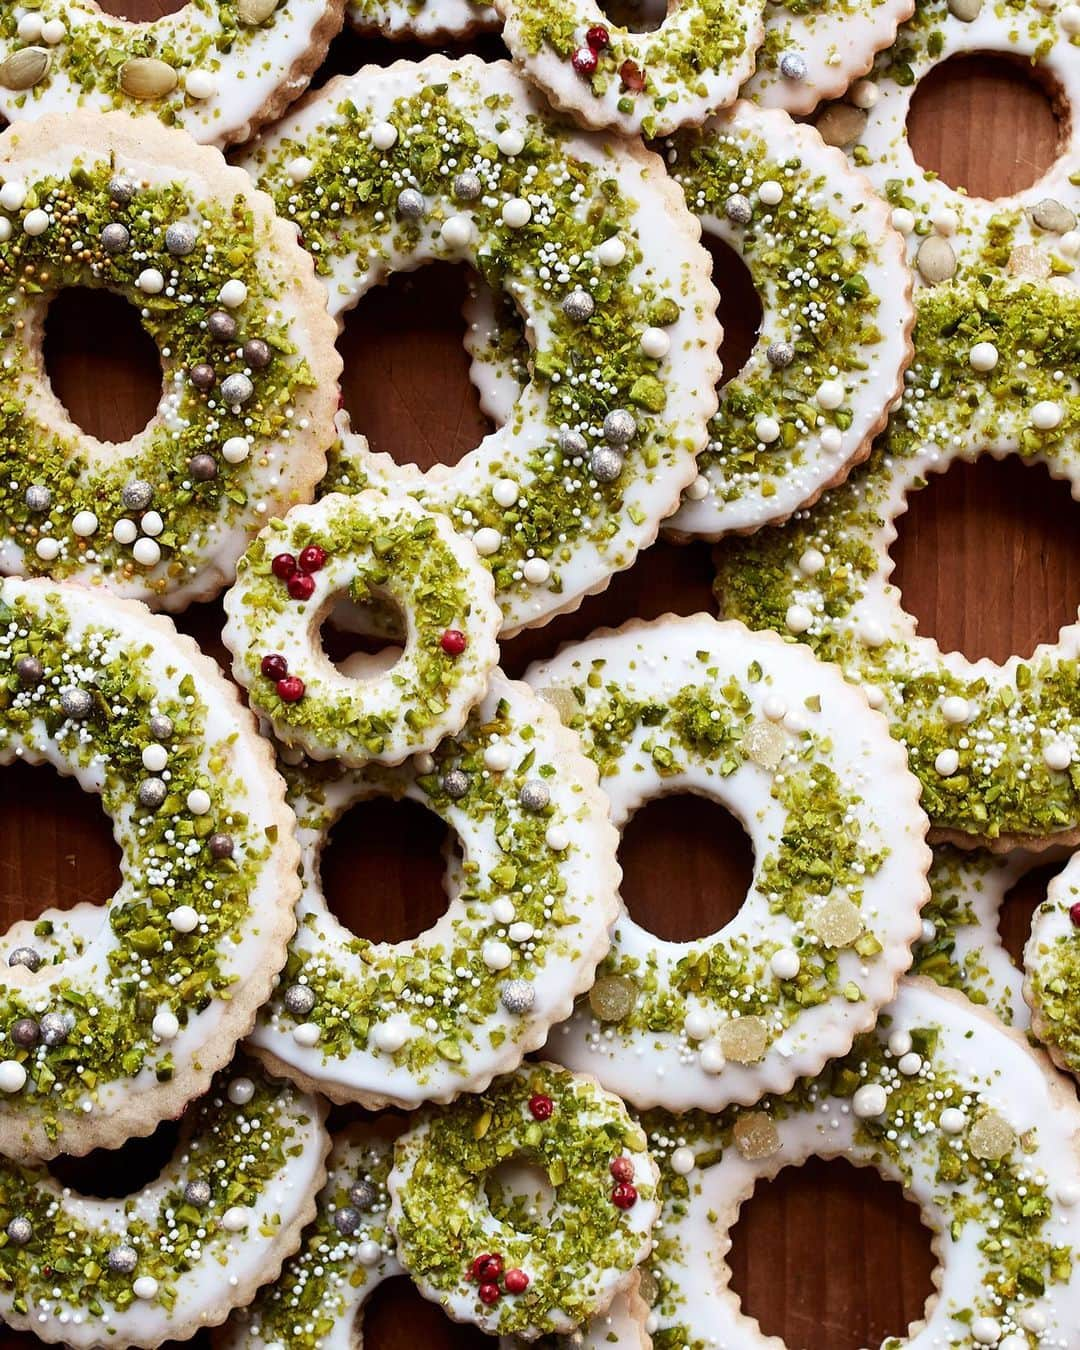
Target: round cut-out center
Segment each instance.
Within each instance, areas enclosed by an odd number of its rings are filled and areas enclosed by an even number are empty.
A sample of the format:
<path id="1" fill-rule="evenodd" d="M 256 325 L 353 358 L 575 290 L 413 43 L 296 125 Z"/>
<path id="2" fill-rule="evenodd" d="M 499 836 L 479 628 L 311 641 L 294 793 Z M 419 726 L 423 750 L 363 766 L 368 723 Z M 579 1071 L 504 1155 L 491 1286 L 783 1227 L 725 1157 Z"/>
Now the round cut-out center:
<path id="1" fill-rule="evenodd" d="M 485 1195 L 495 1218 L 518 1232 L 528 1233 L 542 1230 L 547 1226 L 555 1200 L 555 1190 L 545 1171 L 525 1158 L 513 1157 L 505 1160 L 487 1174 L 484 1184 Z"/>
<path id="2" fill-rule="evenodd" d="M 157 1179 L 176 1151 L 180 1125 L 174 1121 L 165 1121 L 149 1136 L 129 1140 L 119 1148 L 113 1150 L 97 1149 L 82 1157 L 58 1156 L 47 1164 L 49 1172 L 63 1185 L 84 1196 L 106 1199 L 117 1199 L 133 1195 Z"/>
<path id="3" fill-rule="evenodd" d="M 749 269 L 735 249 L 717 237 L 705 233 L 702 241 L 712 259 L 712 281 L 720 296 L 716 312 L 723 330 L 720 354 L 722 366 L 721 387 L 738 375 L 748 359 L 757 341 L 764 318 L 763 306 Z"/>

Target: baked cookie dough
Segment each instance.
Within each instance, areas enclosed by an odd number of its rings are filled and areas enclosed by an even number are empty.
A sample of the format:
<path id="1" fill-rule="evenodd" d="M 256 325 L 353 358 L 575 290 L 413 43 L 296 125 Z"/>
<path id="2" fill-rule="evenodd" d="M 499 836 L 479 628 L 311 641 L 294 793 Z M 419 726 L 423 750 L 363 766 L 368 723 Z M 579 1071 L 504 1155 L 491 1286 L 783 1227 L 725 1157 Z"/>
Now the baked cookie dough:
<path id="1" fill-rule="evenodd" d="M 345 13 L 348 21 L 364 34 L 432 43 L 470 38 L 480 32 L 498 30 L 499 20 L 493 8 L 479 0 L 348 0 Z"/>

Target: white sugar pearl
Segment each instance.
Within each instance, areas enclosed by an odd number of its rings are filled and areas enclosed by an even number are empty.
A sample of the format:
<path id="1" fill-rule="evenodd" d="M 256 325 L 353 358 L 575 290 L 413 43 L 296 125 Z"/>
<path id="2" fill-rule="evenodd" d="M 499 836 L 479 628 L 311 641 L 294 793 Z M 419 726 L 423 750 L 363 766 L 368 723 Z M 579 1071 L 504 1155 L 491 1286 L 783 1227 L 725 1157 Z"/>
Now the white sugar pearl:
<path id="1" fill-rule="evenodd" d="M 792 948 L 781 948 L 773 954 L 770 963 L 773 974 L 779 979 L 786 980 L 794 979 L 798 974 L 801 967 L 801 962 L 798 952 Z"/>
<path id="2" fill-rule="evenodd" d="M 319 1041 L 321 1032 L 319 1026 L 314 1023 L 303 1023 L 295 1027 L 293 1031 L 294 1042 L 299 1046 L 309 1048 L 314 1047 Z"/>
<path id="3" fill-rule="evenodd" d="M 665 330 L 657 327 L 647 327 L 643 332 L 640 339 L 640 346 L 644 355 L 652 359 L 662 359 L 670 349 L 670 338 Z"/>
<path id="4" fill-rule="evenodd" d="M 523 567 L 523 574 L 525 579 L 529 584 L 536 585 L 544 584 L 549 580 L 551 571 L 550 565 L 546 560 L 539 558 L 533 558 L 526 561 Z"/>
<path id="5" fill-rule="evenodd" d="M 47 213 L 41 209 L 34 209 L 27 214 L 23 221 L 23 228 L 25 233 L 30 236 L 35 237 L 42 235 L 49 229 L 50 219 Z"/>
<path id="6" fill-rule="evenodd" d="M 411 1028 L 408 1018 L 403 1015 L 396 1015 L 376 1024 L 372 1032 L 372 1039 L 377 1049 L 388 1054 L 397 1053 L 411 1036 Z"/>
<path id="7" fill-rule="evenodd" d="M 1051 741 L 1043 747 L 1043 757 L 1047 767 L 1055 771 L 1063 771 L 1069 768 L 1072 762 L 1072 752 L 1068 744 L 1062 741 Z"/>
<path id="8" fill-rule="evenodd" d="M 683 1146 L 673 1150 L 669 1160 L 671 1168 L 677 1175 L 686 1175 L 693 1170 L 695 1163 L 695 1155 L 690 1148 Z"/>
<path id="9" fill-rule="evenodd" d="M 765 180 L 758 190 L 758 198 L 764 204 L 772 206 L 778 205 L 784 198 L 784 190 L 781 184 L 775 180 Z"/>
<path id="10" fill-rule="evenodd" d="M 804 551 L 798 561 L 799 570 L 806 576 L 813 576 L 818 574 L 823 568 L 825 564 L 825 557 L 817 548 L 809 548 Z"/>
<path id="11" fill-rule="evenodd" d="M 1019 1334 L 1011 1334 L 999 1343 L 999 1350 L 1029 1350 L 1029 1342 L 1027 1338 Z"/>
<path id="12" fill-rule="evenodd" d="M 396 127 L 390 122 L 384 121 L 375 124 L 371 131 L 371 142 L 377 149 L 385 150 L 390 148 L 397 142 L 398 134 Z"/>
<path id="13" fill-rule="evenodd" d="M 297 156 L 287 165 L 287 175 L 294 184 L 301 184 L 309 177 L 313 170 L 314 164 L 312 160 L 305 156 Z"/>
<path id="14" fill-rule="evenodd" d="M 213 96 L 217 89 L 217 81 L 211 72 L 200 68 L 192 68 L 185 77 L 184 84 L 185 90 L 190 97 L 197 100 L 205 100 Z"/>
<path id="15" fill-rule="evenodd" d="M 236 308 L 244 304 L 248 295 L 248 288 L 244 282 L 234 278 L 226 282 L 221 288 L 218 294 L 218 301 L 227 308 Z"/>
<path id="16" fill-rule="evenodd" d="M 852 1108 L 856 1117 L 860 1119 L 876 1119 L 883 1115 L 887 1109 L 888 1103 L 888 1095 L 886 1090 L 881 1084 L 867 1084 L 860 1087 L 854 1094 L 852 1101 Z"/>
<path id="17" fill-rule="evenodd" d="M 255 1091 L 253 1081 L 247 1077 L 238 1077 L 231 1080 L 228 1086 L 227 1095 L 230 1102 L 235 1105 L 247 1105 L 252 1099 Z"/>
<path id="18" fill-rule="evenodd" d="M 471 219 L 467 215 L 458 214 L 448 218 L 443 224 L 440 231 L 441 240 L 448 248 L 457 249 L 462 249 L 470 243 L 473 233 L 473 227 Z"/>
<path id="19" fill-rule="evenodd" d="M 959 696 L 954 695 L 944 698 L 941 705 L 942 715 L 947 723 L 957 725 L 966 723 L 971 715 L 971 709 L 967 700 Z"/>
<path id="20" fill-rule="evenodd" d="M 52 538 L 46 537 L 38 540 L 35 549 L 37 556 L 42 560 L 47 562 L 53 560 L 58 556 L 60 549 L 58 541 Z"/>
<path id="21" fill-rule="evenodd" d="M 76 513 L 72 520 L 72 529 L 75 534 L 81 537 L 87 537 L 92 535 L 97 531 L 99 522 L 96 514 L 88 510 L 84 510 Z"/>
<path id="22" fill-rule="evenodd" d="M 501 154 L 508 157 L 513 157 L 521 153 L 525 144 L 525 137 L 518 128 L 510 128 L 500 134 L 496 143 Z"/>
<path id="23" fill-rule="evenodd" d="M 163 1041 L 173 1040 L 178 1034 L 180 1027 L 179 1021 L 171 1011 L 161 1011 L 154 1018 L 152 1024 L 153 1034 Z"/>
<path id="24" fill-rule="evenodd" d="M 699 1060 L 702 1070 L 710 1074 L 718 1074 L 722 1072 L 726 1064 L 726 1058 L 720 1044 L 716 1041 L 710 1041 L 702 1047 L 699 1056 Z"/>
<path id="25" fill-rule="evenodd" d="M 147 268 L 140 273 L 136 281 L 137 288 L 147 294 L 159 294 L 164 288 L 164 276 L 157 268 Z"/>
<path id="26" fill-rule="evenodd" d="M 484 762 L 486 767 L 493 772 L 503 772 L 508 769 L 512 761 L 513 753 L 509 746 L 500 741 L 494 741 L 486 749 L 484 753 Z"/>
<path id="27" fill-rule="evenodd" d="M 374 1266 L 380 1259 L 382 1254 L 381 1249 L 377 1243 L 369 1239 L 359 1244 L 356 1250 L 356 1258 L 359 1263 L 366 1267 Z"/>
<path id="28" fill-rule="evenodd" d="M 510 924 L 516 916 L 516 908 L 513 901 L 504 896 L 496 899 L 491 906 L 492 914 L 496 921 L 503 924 Z"/>
<path id="29" fill-rule="evenodd" d="M 556 825 L 551 825 L 546 832 L 545 839 L 547 846 L 556 852 L 564 852 L 569 846 L 569 836 L 563 827 Z"/>
<path id="30" fill-rule="evenodd" d="M 1020 1311 L 1018 1320 L 1025 1329 L 1037 1332 L 1045 1330 L 1046 1324 L 1046 1317 L 1042 1310 L 1036 1307 L 1028 1307 Z"/>
<path id="31" fill-rule="evenodd" d="M 522 198 L 511 198 L 502 207 L 501 216 L 504 224 L 513 229 L 523 228 L 531 219 L 532 209 L 528 201 Z"/>
<path id="32" fill-rule="evenodd" d="M 974 1319 L 971 1324 L 971 1333 L 974 1340 L 981 1345 L 997 1345 L 1002 1335 L 1000 1325 L 996 1319 L 983 1316 Z"/>
<path id="33" fill-rule="evenodd" d="M 249 1209 L 239 1206 L 233 1206 L 226 1210 L 222 1217 L 222 1226 L 229 1232 L 241 1232 L 249 1226 L 251 1219 L 251 1213 Z"/>
<path id="34" fill-rule="evenodd" d="M 876 106 L 879 99 L 879 91 L 876 84 L 868 79 L 859 79 L 852 85 L 848 96 L 853 105 L 864 110 L 869 110 Z"/>
<path id="35" fill-rule="evenodd" d="M 201 788 L 197 788 L 190 791 L 187 797 L 187 808 L 193 815 L 204 815 L 210 810 L 212 803 L 210 794 Z"/>
<path id="36" fill-rule="evenodd" d="M 785 617 L 785 624 L 789 631 L 796 634 L 801 634 L 809 629 L 813 621 L 813 616 L 811 612 L 806 606 L 796 603 L 788 607 Z"/>
<path id="37" fill-rule="evenodd" d="M 922 1059 L 916 1052 L 909 1052 L 902 1056 L 897 1065 L 900 1073 L 906 1076 L 914 1076 L 918 1074 L 922 1067 Z"/>
<path id="38" fill-rule="evenodd" d="M 9 180 L 0 187 L 0 206 L 11 211 L 20 209 L 25 202 L 27 195 L 26 185 L 20 180 Z"/>
<path id="39" fill-rule="evenodd" d="M 959 220 L 956 212 L 948 208 L 943 208 L 935 213 L 932 218 L 932 223 L 935 230 L 940 234 L 947 236 L 954 234 L 958 228 Z"/>
<path id="40" fill-rule="evenodd" d="M 843 435 L 839 428 L 831 426 L 822 429 L 819 438 L 822 449 L 829 454 L 835 454 L 841 450 L 843 443 Z"/>
<path id="41" fill-rule="evenodd" d="M 770 444 L 776 441 L 780 435 L 780 426 L 776 419 L 764 415 L 756 420 L 754 430 L 757 440 L 765 444 Z"/>
<path id="42" fill-rule="evenodd" d="M 939 752 L 935 759 L 934 766 L 937 773 L 943 777 L 949 777 L 956 773 L 959 766 L 959 754 L 955 749 L 947 748 Z"/>
<path id="43" fill-rule="evenodd" d="M 502 540 L 501 534 L 492 527 L 482 527 L 473 535 L 473 543 L 478 554 L 485 557 L 490 556 L 497 552 L 501 546 Z"/>
<path id="44" fill-rule="evenodd" d="M 963 1132 L 967 1124 L 967 1118 L 964 1112 L 958 1108 L 950 1107 L 943 1110 L 939 1118 L 940 1128 L 947 1134 L 956 1136 Z"/>
<path id="45" fill-rule="evenodd" d="M 1066 257 L 1075 257 L 1080 255 L 1080 230 L 1071 230 L 1061 236 L 1058 242 L 1058 250 Z"/>
<path id="46" fill-rule="evenodd" d="M 903 1030 L 896 1030 L 890 1036 L 888 1042 L 888 1048 L 893 1055 L 898 1057 L 902 1056 L 911 1050 L 912 1042 L 910 1034 Z"/>
<path id="47" fill-rule="evenodd" d="M 11 238 L 12 232 L 12 228 L 11 221 L 6 217 L 0 217 L 0 242 L 6 242 Z"/>
<path id="48" fill-rule="evenodd" d="M 1031 409 L 1031 425 L 1038 430 L 1051 430 L 1059 426 L 1063 419 L 1064 411 L 1061 405 L 1053 401 L 1046 400 L 1038 403 Z"/>
<path id="49" fill-rule="evenodd" d="M 51 19 L 44 23 L 41 30 L 41 38 L 49 45 L 56 45 L 62 42 L 67 33 L 66 25 L 60 19 Z"/>
<path id="50" fill-rule="evenodd" d="M 596 252 L 597 261 L 603 266 L 608 267 L 618 266 L 625 259 L 626 247 L 622 240 L 617 236 L 612 236 L 597 247 Z"/>
<path id="51" fill-rule="evenodd" d="M 864 645 L 872 649 L 880 648 L 887 641 L 887 634 L 883 626 L 876 619 L 868 618 L 860 622 L 858 631 L 860 639 Z"/>
<path id="52" fill-rule="evenodd" d="M 685 494 L 688 499 L 694 501 L 699 501 L 704 499 L 709 493 L 709 486 L 708 479 L 702 475 L 698 475 L 687 488 Z"/>
<path id="53" fill-rule="evenodd" d="M 135 1280 L 132 1286 L 132 1290 L 136 1297 L 147 1302 L 157 1297 L 159 1287 L 158 1282 L 153 1276 L 141 1276 Z"/>
<path id="54" fill-rule="evenodd" d="M 923 943 L 927 943 L 931 942 L 935 939 L 937 932 L 936 926 L 931 919 L 923 919 L 921 926 L 921 939 Z"/>
<path id="55" fill-rule="evenodd" d="M 147 511 L 141 518 L 140 524 L 143 533 L 149 536 L 154 537 L 162 533 L 164 527 L 164 523 L 163 519 L 159 513 L 155 511 Z"/>
<path id="56" fill-rule="evenodd" d="M 485 965 L 489 970 L 500 971 L 509 967 L 512 961 L 512 953 L 510 948 L 506 943 L 499 940 L 491 940 L 484 943 L 482 950 L 482 958 Z"/>
<path id="57" fill-rule="evenodd" d="M 1062 29 L 1071 36 L 1080 34 L 1080 5 L 1069 4 L 1060 11 L 1059 18 Z"/>
<path id="58" fill-rule="evenodd" d="M 771 721 L 782 721 L 788 712 L 788 706 L 784 699 L 772 692 L 763 700 L 762 710 L 766 718 Z"/>
<path id="59" fill-rule="evenodd" d="M 996 346 L 992 343 L 983 341 L 975 344 L 969 352 L 969 362 L 973 370 L 983 373 L 993 370 L 998 363 L 999 354 Z"/>
<path id="60" fill-rule="evenodd" d="M 685 1016 L 683 1028 L 687 1038 L 696 1041 L 702 1041 L 709 1035 L 712 1029 L 711 1019 L 703 1009 L 693 1009 Z"/>
<path id="61" fill-rule="evenodd" d="M 885 696 L 883 690 L 878 686 L 870 684 L 863 686 L 863 691 L 869 706 L 873 709 L 879 709 L 883 707 L 885 702 Z"/>
<path id="62" fill-rule="evenodd" d="M 911 211 L 901 206 L 893 210 L 890 217 L 893 227 L 902 234 L 910 233 L 915 228 L 915 218 Z"/>
<path id="63" fill-rule="evenodd" d="M 508 931 L 508 936 L 511 942 L 518 944 L 528 941 L 534 936 L 535 932 L 533 925 L 527 922 L 519 921 L 511 925 Z"/>
<path id="64" fill-rule="evenodd" d="M 0 1092 L 9 1093 L 19 1092 L 25 1084 L 27 1076 L 25 1068 L 19 1062 L 12 1060 L 0 1061 Z"/>
<path id="65" fill-rule="evenodd" d="M 186 905 L 181 905 L 170 911 L 168 917 L 174 930 L 182 934 L 192 933 L 199 924 L 199 914 L 193 907 Z"/>
<path id="66" fill-rule="evenodd" d="M 128 545 L 134 542 L 138 535 L 138 528 L 134 521 L 127 518 L 120 518 L 113 526 L 112 535 L 115 541 L 122 545 Z"/>
<path id="67" fill-rule="evenodd" d="M 23 15 L 19 20 L 17 28 L 17 35 L 23 43 L 36 43 L 42 36 L 43 21 L 40 14 L 35 12 Z"/>
<path id="68" fill-rule="evenodd" d="M 492 496 L 497 505 L 504 508 L 512 507 L 517 501 L 519 493 L 518 485 L 515 480 L 508 478 L 503 478 L 496 481 L 492 488 Z"/>
<path id="69" fill-rule="evenodd" d="M 165 747 L 157 743 L 152 743 L 143 748 L 141 757 L 144 768 L 153 773 L 159 773 L 164 770 L 168 761 L 168 752 Z"/>
<path id="70" fill-rule="evenodd" d="M 843 384 L 837 380 L 825 380 L 818 388 L 816 392 L 816 400 L 819 406 L 826 410 L 833 410 L 839 407 L 843 401 L 845 393 Z"/>
<path id="71" fill-rule="evenodd" d="M 227 439 L 222 446 L 222 454 L 227 463 L 238 464 L 247 459 L 250 453 L 250 447 L 245 437 L 235 436 Z"/>
<path id="72" fill-rule="evenodd" d="M 1059 1203 L 1068 1208 L 1075 1206 L 1080 1200 L 1080 1186 L 1071 1183 L 1067 1183 L 1059 1188 L 1057 1192 L 1057 1196 Z"/>

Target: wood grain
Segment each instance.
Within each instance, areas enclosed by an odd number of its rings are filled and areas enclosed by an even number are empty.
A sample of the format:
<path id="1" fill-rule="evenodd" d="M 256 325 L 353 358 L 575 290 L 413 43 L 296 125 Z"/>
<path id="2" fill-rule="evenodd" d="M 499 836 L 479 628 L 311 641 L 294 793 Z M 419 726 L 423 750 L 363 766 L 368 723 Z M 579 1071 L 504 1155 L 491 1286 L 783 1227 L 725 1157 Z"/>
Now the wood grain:
<path id="1" fill-rule="evenodd" d="M 740 1216 L 731 1257 L 735 1287 L 766 1330 L 805 1350 L 852 1350 L 904 1331 L 931 1289 L 928 1235 L 898 1189 L 841 1163 L 814 1163 L 760 1188 Z M 1027 652 L 1073 616 L 1080 591 L 1080 555 L 1075 545 L 1076 510 L 1066 489 L 1037 470 L 983 463 L 948 473 L 914 498 L 894 550 L 897 578 L 924 631 L 975 656 Z M 460 345 L 463 277 L 448 267 L 393 280 L 366 300 L 348 320 L 342 340 L 345 404 L 377 449 L 424 464 L 459 459 L 485 432 Z M 950 180 L 992 197 L 1030 181 L 1055 153 L 1057 131 L 1048 103 L 1030 76 L 1005 63 L 980 59 L 956 64 L 927 81 L 916 100 L 910 133 L 921 161 Z M 0 773 L 0 925 L 50 906 L 105 899 L 116 883 L 118 852 L 98 804 L 44 770 L 21 767 Z M 738 907 L 751 868 L 750 849 L 740 827 L 719 808 L 675 799 L 649 807 L 630 825 L 622 852 L 628 902 L 636 917 L 666 936 L 689 937 L 714 930 Z M 405 807 L 370 806 L 349 815 L 335 833 L 327 859 L 326 884 L 334 908 L 358 933 L 398 938 L 421 930 L 439 910 L 441 830 Z M 77 293 L 54 303 L 48 348 L 51 378 L 76 420 L 95 434 L 121 439 L 146 422 L 157 398 L 158 362 L 118 304 Z M 576 613 L 505 644 L 504 661 L 511 674 L 603 623 L 711 608 L 709 551 L 660 543 Z M 492 1343 L 468 1328 L 453 1327 L 399 1280 L 377 1294 L 367 1320 L 367 1350 L 460 1350 Z M 90 1187 L 151 1176 L 169 1150 L 171 1131 L 166 1127 L 148 1143 L 90 1164 L 57 1164 L 67 1184 Z M 744 269 L 716 253 L 729 369 L 737 366 L 758 322 Z M 330 73 L 424 53 L 410 46 L 364 42 L 347 33 L 334 43 L 320 80 Z M 1028 881 L 1003 922 L 1011 950 L 1017 951 L 1045 874 Z M 207 604 L 183 617 L 180 624 L 220 657 L 220 607 Z M 138 19 L 180 7 L 176 0 L 107 0 L 106 8 Z M 32 1337 L 0 1334 L 0 1350 L 29 1349 Z M 502 49 L 489 37 L 473 47 L 491 59 Z"/>

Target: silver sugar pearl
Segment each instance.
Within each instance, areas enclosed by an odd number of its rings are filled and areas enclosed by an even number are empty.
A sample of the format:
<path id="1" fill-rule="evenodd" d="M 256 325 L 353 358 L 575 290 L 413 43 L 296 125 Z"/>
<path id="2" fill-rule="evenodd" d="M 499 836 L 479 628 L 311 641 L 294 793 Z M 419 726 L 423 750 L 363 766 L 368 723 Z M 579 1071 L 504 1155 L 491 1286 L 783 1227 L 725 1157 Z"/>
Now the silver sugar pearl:
<path id="1" fill-rule="evenodd" d="M 234 339 L 238 330 L 237 320 L 225 310 L 213 311 L 208 317 L 207 322 L 208 329 L 212 337 L 217 341 L 230 341 Z"/>
<path id="2" fill-rule="evenodd" d="M 633 438 L 637 430 L 635 419 L 628 410 L 619 408 L 609 412 L 604 419 L 603 428 L 604 439 L 612 446 L 622 446 L 628 444 Z"/>
<path id="3" fill-rule="evenodd" d="M 163 713 L 152 716 L 147 726 L 151 735 L 157 743 L 169 740 L 173 735 L 174 727 L 172 719 Z"/>
<path id="4" fill-rule="evenodd" d="M 778 369 L 784 369 L 792 363 L 796 355 L 794 345 L 787 341 L 779 340 L 769 344 L 766 353 L 767 358 L 771 366 Z"/>
<path id="5" fill-rule="evenodd" d="M 732 194 L 725 203 L 725 213 L 728 219 L 734 223 L 744 225 L 751 221 L 753 214 L 753 209 L 750 200 L 742 194 Z"/>
<path id="6" fill-rule="evenodd" d="M 249 377 L 240 373 L 230 375 L 222 382 L 220 390 L 221 396 L 226 405 L 231 407 L 244 404 L 251 398 L 254 392 L 254 387 Z"/>
<path id="7" fill-rule="evenodd" d="M 21 683 L 30 686 L 38 684 L 43 676 L 43 667 L 41 661 L 34 656 L 26 655 L 18 659 L 16 666 L 16 673 Z"/>
<path id="8" fill-rule="evenodd" d="M 137 189 L 134 183 L 129 179 L 120 175 L 116 175 L 109 180 L 108 189 L 110 198 L 119 203 L 125 204 L 131 201 L 136 194 Z"/>
<path id="9" fill-rule="evenodd" d="M 535 1000 L 535 988 L 531 982 L 524 980 L 512 980 L 505 984 L 500 991 L 500 999 L 506 1011 L 518 1015 L 528 1012 L 533 1007 Z"/>
<path id="10" fill-rule="evenodd" d="M 378 1198 L 378 1189 L 372 1182 L 366 1179 L 360 1179 L 348 1191 L 350 1204 L 358 1210 L 363 1211 L 370 1210 L 375 1204 Z"/>
<path id="11" fill-rule="evenodd" d="M 608 483 L 617 480 L 623 471 L 624 464 L 623 457 L 619 450 L 609 445 L 595 449 L 590 459 L 590 471 L 598 482 Z"/>
<path id="12" fill-rule="evenodd" d="M 535 779 L 524 782 L 519 793 L 519 801 L 523 808 L 529 811 L 536 812 L 544 810 L 550 802 L 550 792 L 546 785 L 541 781 Z"/>
<path id="13" fill-rule="evenodd" d="M 790 52 L 783 55 L 779 64 L 781 75 L 786 79 L 793 81 L 801 81 L 806 78 L 807 66 L 805 59 L 800 53 Z"/>
<path id="14" fill-rule="evenodd" d="M 442 776 L 442 788 L 450 798 L 456 800 L 461 798 L 468 792 L 470 785 L 469 776 L 463 771 L 459 769 L 452 769 Z"/>
<path id="15" fill-rule="evenodd" d="M 106 1258 L 109 1269 L 116 1273 L 125 1274 L 132 1274 L 138 1265 L 138 1254 L 132 1247 L 122 1245 L 111 1249 Z"/>
<path id="16" fill-rule="evenodd" d="M 563 429 L 558 433 L 557 442 L 559 449 L 567 456 L 583 456 L 588 449 L 586 440 L 579 432 L 569 429 Z"/>
<path id="17" fill-rule="evenodd" d="M 51 503 L 51 491 L 43 485 L 35 484 L 28 487 L 25 492 L 24 499 L 27 509 L 35 513 L 43 513 L 49 510 Z"/>
<path id="18" fill-rule="evenodd" d="M 242 351 L 245 362 L 251 369 L 260 370 L 268 366 L 272 358 L 272 350 L 267 342 L 259 338 L 252 338 L 244 343 Z"/>
<path id="19" fill-rule="evenodd" d="M 345 1236 L 353 1236 L 362 1224 L 362 1216 L 358 1210 L 350 1206 L 344 1206 L 336 1211 L 334 1215 L 334 1224 L 339 1233 Z"/>
<path id="20" fill-rule="evenodd" d="M 307 985 L 293 984 L 286 989 L 284 995 L 284 1003 L 287 1010 L 295 1016 L 304 1017 L 308 1015 L 314 1007 L 316 1002 L 316 995 Z"/>
<path id="21" fill-rule="evenodd" d="M 20 1048 L 27 1049 L 31 1048 L 37 1044 L 40 1034 L 38 1023 L 33 1018 L 25 1017 L 19 1019 L 12 1025 L 10 1033 L 11 1041 Z"/>
<path id="22" fill-rule="evenodd" d="M 423 194 L 416 189 L 408 186 L 400 192 L 397 198 L 397 213 L 404 218 L 416 220 L 424 216 L 426 206 Z"/>
<path id="23" fill-rule="evenodd" d="M 178 257 L 186 256 L 193 252 L 197 245 L 198 235 L 196 229 L 188 222 L 175 222 L 167 227 L 165 235 L 165 245 L 169 254 Z"/>
<path id="24" fill-rule="evenodd" d="M 42 957 L 36 950 L 29 946 L 18 946 L 10 952 L 7 963 L 9 967 L 22 966 L 34 973 L 42 966 Z"/>
<path id="25" fill-rule="evenodd" d="M 167 787 L 163 780 L 152 776 L 142 781 L 139 786 L 137 796 L 139 805 L 150 810 L 157 810 L 163 803 L 167 795 Z"/>
<path id="26" fill-rule="evenodd" d="M 453 180 L 453 192 L 456 199 L 460 201 L 472 201 L 479 197 L 483 189 L 481 179 L 475 171 L 469 170 L 459 173 Z"/>
<path id="27" fill-rule="evenodd" d="M 209 840 L 209 847 L 212 857 L 217 860 L 224 860 L 233 857 L 235 846 L 233 837 L 226 833 L 214 833 Z"/>
<path id="28" fill-rule="evenodd" d="M 61 695 L 61 707 L 66 716 L 75 720 L 83 720 L 89 715 L 93 707 L 93 696 L 87 691 L 80 688 L 73 688 L 64 691 Z"/>
<path id="29" fill-rule="evenodd" d="M 24 1216 L 16 1216 L 8 1222 L 6 1229 L 7 1238 L 16 1246 L 23 1246 L 30 1242 L 33 1236 L 33 1227 L 31 1221 Z"/>
<path id="30" fill-rule="evenodd" d="M 42 1017 L 39 1024 L 41 1038 L 46 1046 L 53 1047 L 64 1043 L 67 1039 L 74 1026 L 74 1019 L 71 1014 L 64 1012 L 49 1012 Z"/>
<path id="31" fill-rule="evenodd" d="M 121 495 L 122 504 L 126 508 L 132 510 L 145 510 L 151 503 L 153 496 L 153 490 L 152 485 L 144 480 L 133 480 L 124 486 Z"/>
<path id="32" fill-rule="evenodd" d="M 125 252 L 130 244 L 130 233 L 126 226 L 118 222 L 111 222 L 102 229 L 100 239 L 103 248 L 109 255 L 115 255 Z"/>
<path id="33" fill-rule="evenodd" d="M 184 1190 L 184 1198 L 186 1202 L 197 1208 L 203 1208 L 211 1201 L 211 1187 L 205 1179 L 196 1179 L 187 1183 Z"/>
<path id="34" fill-rule="evenodd" d="M 562 303 L 563 312 L 572 320 L 576 322 L 582 322 L 588 320 L 595 311 L 595 303 L 592 296 L 586 291 L 580 288 L 572 291 L 566 296 Z"/>
<path id="35" fill-rule="evenodd" d="M 212 455 L 205 453 L 200 453 L 193 456 L 188 463 L 188 469 L 194 481 L 203 482 L 212 480 L 217 476 L 218 466 Z"/>

